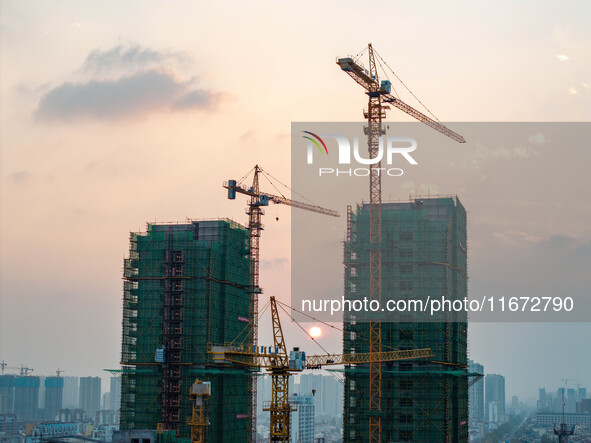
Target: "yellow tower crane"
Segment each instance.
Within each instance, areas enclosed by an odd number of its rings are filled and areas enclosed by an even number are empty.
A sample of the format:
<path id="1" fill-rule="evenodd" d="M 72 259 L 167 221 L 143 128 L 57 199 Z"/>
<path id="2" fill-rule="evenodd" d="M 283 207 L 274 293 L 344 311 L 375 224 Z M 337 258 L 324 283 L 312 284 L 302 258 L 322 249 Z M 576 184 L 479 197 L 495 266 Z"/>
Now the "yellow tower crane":
<path id="1" fill-rule="evenodd" d="M 289 376 L 307 369 L 319 369 L 325 366 L 370 363 L 376 363 L 434 357 L 430 349 L 400 350 L 395 351 L 352 354 L 335 354 L 313 355 L 306 356 L 306 353 L 295 348 L 288 354 L 280 321 L 276 298 L 271 295 L 270 303 L 273 331 L 273 346 L 260 348 L 254 346 L 210 345 L 208 352 L 212 354 L 212 361 L 223 364 L 235 364 L 255 368 L 262 368 L 267 370 L 271 373 L 272 383 L 272 395 L 271 400 L 265 403 L 263 410 L 270 412 L 270 442 L 288 443 L 290 439 L 290 413 L 294 410 L 289 403 Z"/>
<path id="2" fill-rule="evenodd" d="M 390 105 L 394 106 L 412 117 L 460 143 L 466 142 L 463 137 L 446 127 L 438 121 L 425 115 L 391 94 L 392 86 L 389 80 L 380 81 L 376 61 L 376 54 L 380 65 L 380 59 L 387 68 L 387 63 L 376 53 L 370 43 L 367 48 L 369 60 L 369 70 L 365 68 L 358 60 L 351 57 L 337 59 L 337 65 L 363 88 L 368 96 L 368 108 L 363 114 L 368 123 L 366 130 L 370 158 L 377 158 L 379 151 L 380 137 L 385 133 L 382 122 Z M 382 237 L 381 232 L 381 161 L 370 165 L 370 201 L 369 205 L 370 221 L 370 243 L 372 243 L 369 260 L 370 292 L 369 297 L 370 301 L 377 300 L 381 302 L 382 283 L 381 246 Z M 369 374 L 369 436 L 368 441 L 372 443 L 381 443 L 381 414 L 382 366 L 380 362 L 370 362 Z M 369 342 L 370 353 L 382 353 L 382 340 L 381 323 L 376 321 L 370 321 L 369 326 L 370 337 Z"/>
<path id="3" fill-rule="evenodd" d="M 209 421 L 205 404 L 211 395 L 211 382 L 204 382 L 197 379 L 191 387 L 190 394 L 192 402 L 192 414 L 191 419 L 188 423 L 191 428 L 191 443 L 205 443 L 205 432 L 206 428 L 209 424 Z"/>
<path id="4" fill-rule="evenodd" d="M 261 219 L 264 212 L 263 208 L 271 203 L 281 204 L 318 213 L 335 217 L 340 217 L 339 212 L 308 203 L 291 200 L 283 196 L 278 196 L 260 191 L 259 175 L 265 176 L 270 182 L 273 177 L 257 165 L 239 181 L 230 180 L 222 185 L 228 189 L 228 199 L 235 199 L 237 193 L 250 196 L 247 211 L 249 218 L 248 230 L 249 228 L 250 252 L 249 317 L 250 321 L 248 335 L 248 343 L 256 349 L 258 342 L 258 297 L 263 292 L 259 284 L 259 250 L 260 238 L 263 227 Z M 256 425 L 257 379 L 254 374 L 249 380 L 249 400 L 247 413 L 249 422 L 248 442 L 255 443 L 256 439 Z M 253 178 L 252 185 L 248 186 L 241 183 L 253 171 Z"/>

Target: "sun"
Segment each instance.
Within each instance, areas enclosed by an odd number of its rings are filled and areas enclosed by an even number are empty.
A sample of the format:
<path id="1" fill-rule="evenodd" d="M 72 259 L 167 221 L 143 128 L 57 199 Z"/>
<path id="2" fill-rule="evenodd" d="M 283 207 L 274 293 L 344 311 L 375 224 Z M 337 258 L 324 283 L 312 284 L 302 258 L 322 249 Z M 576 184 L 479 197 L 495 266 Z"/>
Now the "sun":
<path id="1" fill-rule="evenodd" d="M 309 331 L 310 336 L 314 338 L 317 338 L 321 336 L 322 335 L 322 331 L 321 328 L 314 326 Z"/>

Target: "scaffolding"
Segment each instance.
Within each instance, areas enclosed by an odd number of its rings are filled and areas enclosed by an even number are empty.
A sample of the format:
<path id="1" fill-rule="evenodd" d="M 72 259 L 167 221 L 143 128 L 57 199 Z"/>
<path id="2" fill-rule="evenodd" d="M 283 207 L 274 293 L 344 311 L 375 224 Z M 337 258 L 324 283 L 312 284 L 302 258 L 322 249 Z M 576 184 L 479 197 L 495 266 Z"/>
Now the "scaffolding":
<path id="1" fill-rule="evenodd" d="M 207 441 L 241 442 L 246 440 L 248 398 L 247 391 L 249 370 L 227 370 L 210 367 L 211 357 L 207 352 L 207 344 L 247 340 L 249 319 L 249 275 L 248 232 L 246 228 L 230 220 L 191 221 L 181 224 L 148 224 L 146 233 L 131 233 L 129 257 L 124 260 L 124 286 L 123 303 L 121 429 L 161 429 L 175 431 L 179 437 L 190 437 L 188 422 L 191 418 L 192 406 L 189 392 L 195 378 L 211 382 L 213 394 L 209 403 L 209 421 Z"/>
<path id="2" fill-rule="evenodd" d="M 369 351 L 370 321 L 381 321 L 382 350 L 430 348 L 436 356 L 429 362 L 395 362 L 382 364 L 382 406 L 379 412 L 370 411 L 368 393 L 369 386 L 369 368 L 365 365 L 348 366 L 345 370 L 344 442 L 363 441 L 369 432 L 369 414 L 380 413 L 382 426 L 382 441 L 468 442 L 468 426 L 467 316 L 463 313 L 440 317 L 435 321 L 427 318 L 425 313 L 380 313 L 378 320 L 369 313 L 346 313 L 343 339 L 344 353 L 361 353 Z M 382 306 L 389 300 L 424 300 L 445 297 L 452 300 L 465 298 L 467 293 L 466 212 L 457 197 L 416 198 L 408 202 L 382 203 L 382 240 L 380 245 L 382 257 Z M 369 294 L 369 257 L 372 246 L 369 237 L 369 205 L 358 205 L 354 212 L 349 206 L 347 217 L 347 231 L 344 249 L 345 279 L 345 298 L 352 301 L 361 300 Z"/>

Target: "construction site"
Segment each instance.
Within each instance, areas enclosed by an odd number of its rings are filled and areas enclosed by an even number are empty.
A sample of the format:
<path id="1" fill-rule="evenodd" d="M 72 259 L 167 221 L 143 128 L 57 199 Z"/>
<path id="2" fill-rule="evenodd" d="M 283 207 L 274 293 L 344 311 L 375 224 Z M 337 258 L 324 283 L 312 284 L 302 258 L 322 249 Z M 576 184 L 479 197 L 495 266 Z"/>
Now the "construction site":
<path id="1" fill-rule="evenodd" d="M 343 351 L 311 355 L 305 352 L 307 343 L 292 343 L 284 334 L 281 321 L 292 320 L 292 307 L 263 292 L 259 280 L 264 209 L 274 203 L 330 217 L 340 217 L 339 211 L 265 192 L 260 179 L 272 177 L 257 165 L 241 179 L 224 182 L 230 200 L 246 196 L 248 221 L 244 226 L 231 220 L 188 220 L 182 223 L 148 224 L 146 232 L 130 234 L 129 256 L 125 259 L 121 356 L 121 431 L 133 439 L 134 432 L 152 430 L 160 441 L 225 442 L 251 442 L 260 441 L 313 443 L 315 436 L 295 437 L 293 415 L 306 401 L 293 401 L 289 393 L 290 378 L 307 370 L 335 367 L 334 374 L 342 374 L 344 387 L 342 442 L 468 442 L 468 388 L 480 375 L 467 371 L 467 317 L 426 320 L 424 314 L 392 320 L 345 314 L 342 320 Z M 344 292 L 346 300 L 385 300 L 437 298 L 462 299 L 467 295 L 467 254 L 466 211 L 456 196 L 416 198 L 404 203 L 383 202 L 379 160 L 369 166 L 369 202 L 347 207 L 344 219 Z M 337 59 L 338 66 L 358 84 L 369 99 L 364 113 L 369 158 L 377 157 L 387 111 L 392 106 L 457 142 L 465 142 L 461 136 L 392 95 L 391 81 L 379 79 L 378 66 L 387 65 L 370 44 L 360 55 Z M 269 417 L 269 435 L 257 440 L 257 385 L 263 376 L 271 377 L 271 394 L 261 407 Z M 257 327 L 261 321 L 272 326 L 273 336 L 260 341 Z M 369 61 L 367 69 L 359 60 L 364 53 Z M 301 414 L 297 422 L 307 421 Z"/>

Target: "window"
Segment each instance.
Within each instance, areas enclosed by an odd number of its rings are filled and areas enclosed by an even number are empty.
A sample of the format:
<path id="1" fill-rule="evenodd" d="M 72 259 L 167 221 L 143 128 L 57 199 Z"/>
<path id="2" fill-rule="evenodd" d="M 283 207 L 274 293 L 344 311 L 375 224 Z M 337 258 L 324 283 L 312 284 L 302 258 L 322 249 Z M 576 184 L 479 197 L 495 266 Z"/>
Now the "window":
<path id="1" fill-rule="evenodd" d="M 399 237 L 400 241 L 412 241 L 413 239 L 413 234 L 412 232 L 404 231 L 400 231 L 399 233 Z"/>
<path id="2" fill-rule="evenodd" d="M 400 430 L 399 433 L 399 440 L 402 441 L 411 441 L 412 436 L 412 432 L 410 431 L 406 431 Z"/>
<path id="3" fill-rule="evenodd" d="M 413 284 L 412 286 L 412 281 L 408 280 L 403 280 L 399 282 L 399 288 L 402 290 L 412 290 Z"/>
<path id="4" fill-rule="evenodd" d="M 413 257 L 413 253 L 412 249 L 405 248 L 401 248 L 399 251 L 400 258 L 403 259 L 409 259 Z"/>
<path id="5" fill-rule="evenodd" d="M 413 388 L 413 380 L 409 379 L 400 379 L 399 383 L 401 391 L 402 390 L 412 390 Z"/>
<path id="6" fill-rule="evenodd" d="M 412 362 L 401 362 L 400 361 L 399 366 L 400 371 L 408 371 L 412 370 L 413 365 Z"/>
<path id="7" fill-rule="evenodd" d="M 400 274 L 412 274 L 413 270 L 413 266 L 410 264 L 403 264 L 399 265 L 399 270 Z"/>
<path id="8" fill-rule="evenodd" d="M 399 414 L 399 422 L 402 423 L 407 424 L 412 422 L 413 421 L 413 417 L 412 414 L 406 414 L 403 413 Z"/>
<path id="9" fill-rule="evenodd" d="M 399 403 L 401 407 L 411 407 L 412 405 L 412 399 L 409 397 L 405 396 L 405 397 L 400 398 Z"/>
<path id="10" fill-rule="evenodd" d="M 412 340 L 413 336 L 413 331 L 411 330 L 400 330 L 399 333 L 399 340 Z"/>

